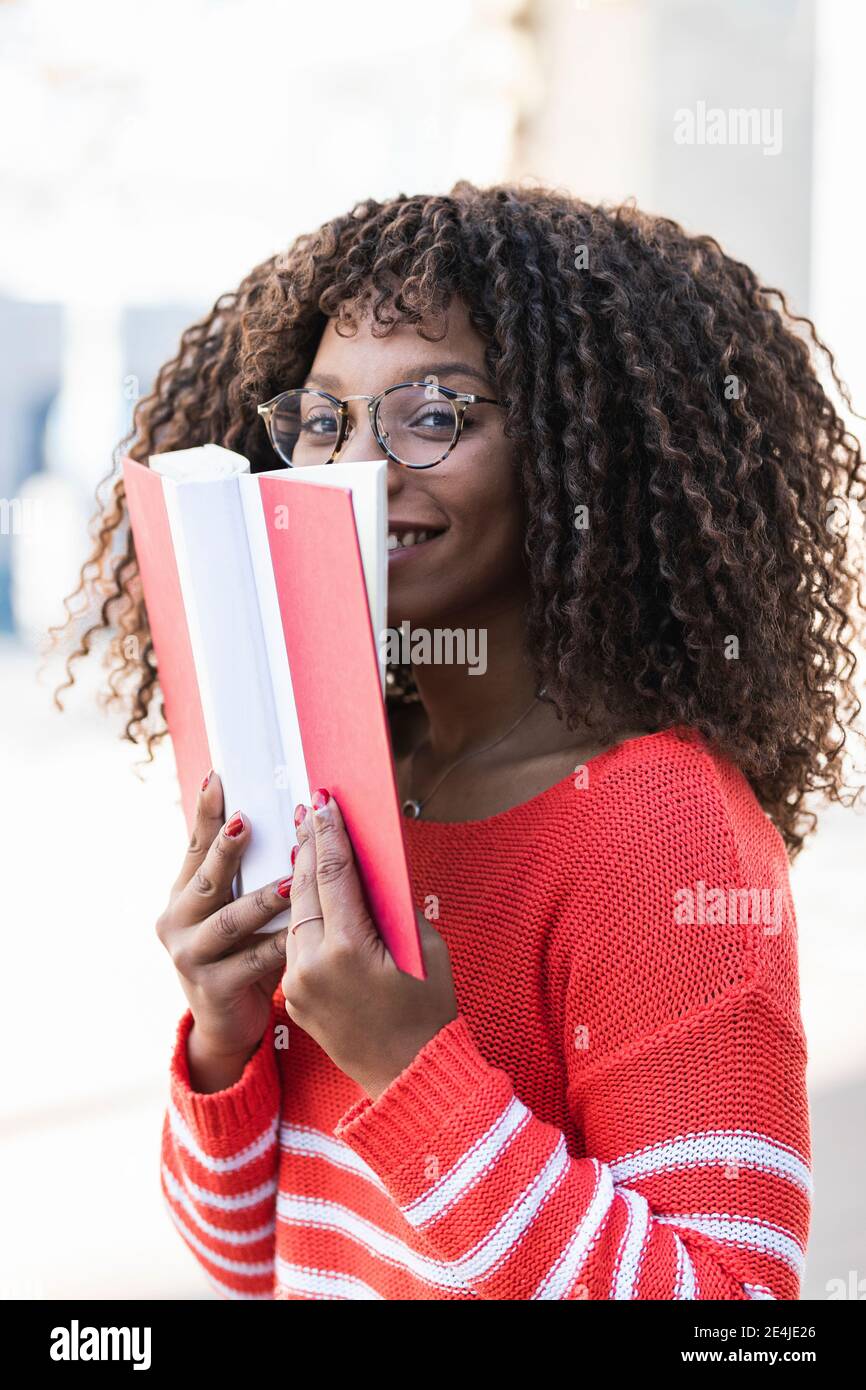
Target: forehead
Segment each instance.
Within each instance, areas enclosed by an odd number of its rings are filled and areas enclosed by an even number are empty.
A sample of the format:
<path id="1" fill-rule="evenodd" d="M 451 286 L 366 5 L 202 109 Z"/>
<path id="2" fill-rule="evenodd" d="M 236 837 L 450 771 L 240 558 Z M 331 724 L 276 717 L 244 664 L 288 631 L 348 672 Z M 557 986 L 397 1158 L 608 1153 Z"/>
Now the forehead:
<path id="1" fill-rule="evenodd" d="M 468 312 L 462 301 L 453 299 L 445 316 L 426 326 L 428 332 L 435 332 L 436 338 L 422 338 L 414 324 L 399 322 L 384 336 L 374 336 L 369 315 L 357 319 L 357 331 L 349 336 L 337 332 L 334 319 L 328 319 L 309 372 L 311 378 L 322 372 L 334 377 L 348 391 L 361 373 L 367 385 L 356 388 L 372 392 L 407 376 L 423 375 L 427 364 L 439 364 L 451 359 L 462 362 L 485 374 L 484 341 L 469 321 Z"/>

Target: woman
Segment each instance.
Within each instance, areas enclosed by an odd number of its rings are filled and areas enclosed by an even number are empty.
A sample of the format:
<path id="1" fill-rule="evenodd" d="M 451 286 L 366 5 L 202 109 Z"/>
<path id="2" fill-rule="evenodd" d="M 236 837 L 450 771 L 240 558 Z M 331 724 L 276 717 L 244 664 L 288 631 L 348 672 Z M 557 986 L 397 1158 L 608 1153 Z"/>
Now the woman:
<path id="1" fill-rule="evenodd" d="M 365 202 L 261 266 L 188 332 L 136 415 L 131 456 L 215 441 L 249 456 L 253 469 L 389 455 L 389 625 L 486 633 L 486 671 L 445 664 L 392 670 L 388 700 L 408 851 L 429 977 L 420 983 L 395 969 L 365 908 L 338 804 L 325 787 L 296 813 L 300 844 L 283 880 L 233 902 L 230 888 L 252 829 L 242 808 L 225 807 L 218 776 L 203 777 L 195 832 L 158 928 L 190 1003 L 177 1033 L 161 1180 L 172 1219 L 213 1283 L 227 1297 L 301 1299 L 793 1299 L 798 1296 L 810 1213 L 810 1148 L 789 865 L 814 823 L 808 793 L 849 800 L 839 758 L 857 713 L 849 643 L 858 596 L 837 509 L 863 497 L 863 459 L 819 381 L 808 339 L 792 323 L 782 297 L 706 239 L 632 209 L 593 208 L 557 192 L 458 184 L 450 195 Z M 100 624 L 115 631 L 116 691 L 133 685 L 128 736 L 150 742 L 157 681 L 132 550 L 111 555 L 125 509 L 119 481 L 88 575 L 106 575 Z M 254 937 L 291 899 L 292 930 Z M 366 403 L 407 382 L 402 411 Z"/>

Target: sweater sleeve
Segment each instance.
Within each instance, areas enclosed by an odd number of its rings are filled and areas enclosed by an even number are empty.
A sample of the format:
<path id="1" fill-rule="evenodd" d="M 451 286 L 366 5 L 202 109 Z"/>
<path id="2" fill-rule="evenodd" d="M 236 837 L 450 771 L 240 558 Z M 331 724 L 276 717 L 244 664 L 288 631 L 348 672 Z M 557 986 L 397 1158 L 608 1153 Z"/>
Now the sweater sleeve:
<path id="1" fill-rule="evenodd" d="M 784 1025 L 752 990 L 581 1077 L 573 1098 L 590 1156 L 572 1156 L 559 1129 L 535 1117 L 516 1095 L 507 1074 L 482 1058 L 463 1015 L 442 1029 L 376 1101 L 362 1100 L 341 1119 L 336 1133 L 381 1177 L 409 1224 L 428 1239 L 431 1251 L 484 1300 L 558 1299 L 797 1299 L 808 1225 L 810 1176 L 804 1156 L 782 1138 L 774 1122 L 788 1094 L 802 1094 L 804 1059 Z M 725 1085 L 740 1119 L 723 1128 L 714 1123 L 712 1098 L 705 1087 L 706 1118 L 696 1129 L 693 1105 L 678 1115 L 670 1108 L 679 1064 L 697 1054 L 712 1060 L 715 1083 Z M 634 1136 L 626 1152 L 620 1146 L 623 1131 Z M 807 1149 L 808 1135 L 800 1132 L 800 1148 Z M 624 1113 L 635 1094 L 641 1103 Z"/>
<path id="2" fill-rule="evenodd" d="M 268 1299 L 273 1297 L 280 1082 L 274 1043 L 273 1018 L 238 1081 L 228 1089 L 206 1095 L 191 1089 L 186 1043 L 194 1020 L 188 1010 L 179 1023 L 170 1074 L 170 1096 L 163 1127 L 161 1162 L 162 1189 L 172 1221 L 216 1290 L 225 1298 Z"/>
<path id="3" fill-rule="evenodd" d="M 429 1243 L 430 1252 L 481 1299 L 705 1300 L 797 1299 L 809 1224 L 811 1183 L 805 1047 L 797 1001 L 796 932 L 781 841 L 742 789 L 743 826 L 735 826 L 714 782 L 701 771 L 686 792 L 695 828 L 672 840 L 649 813 L 611 837 L 610 871 L 582 895 L 593 915 L 589 934 L 565 935 L 549 975 L 568 1080 L 569 1137 L 523 1103 L 507 1073 L 482 1055 L 465 1013 L 443 1028 L 376 1100 L 362 1099 L 340 1120 L 336 1133 L 379 1175 L 410 1226 Z M 739 896 L 771 875 L 781 914 L 741 925 L 716 918 L 673 913 L 684 884 L 728 885 Z M 610 794 L 611 808 L 627 804 Z"/>

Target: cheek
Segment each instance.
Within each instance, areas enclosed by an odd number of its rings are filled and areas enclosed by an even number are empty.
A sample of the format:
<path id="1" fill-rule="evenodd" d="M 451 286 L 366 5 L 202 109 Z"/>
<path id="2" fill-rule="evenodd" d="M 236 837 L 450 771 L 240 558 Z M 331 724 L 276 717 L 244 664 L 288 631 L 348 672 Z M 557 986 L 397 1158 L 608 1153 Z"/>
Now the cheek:
<path id="1" fill-rule="evenodd" d="M 522 553 L 522 544 L 525 527 L 525 505 L 520 491 L 516 468 L 497 464 L 496 468 L 479 469 L 460 497 L 455 499 L 452 513 L 455 523 L 455 538 L 462 558 L 470 569 L 491 563 L 495 559 L 503 573 L 513 568 L 516 560 Z"/>
<path id="2" fill-rule="evenodd" d="M 396 627 L 407 619 L 413 627 L 434 627 L 460 621 L 460 613 L 524 590 L 527 581 L 523 553 L 525 511 L 514 472 L 497 468 L 495 477 L 475 477 L 470 485 L 462 484 L 450 497 L 440 494 L 442 509 L 450 521 L 440 552 L 431 551 L 428 563 L 419 563 L 389 570 L 389 626 Z"/>

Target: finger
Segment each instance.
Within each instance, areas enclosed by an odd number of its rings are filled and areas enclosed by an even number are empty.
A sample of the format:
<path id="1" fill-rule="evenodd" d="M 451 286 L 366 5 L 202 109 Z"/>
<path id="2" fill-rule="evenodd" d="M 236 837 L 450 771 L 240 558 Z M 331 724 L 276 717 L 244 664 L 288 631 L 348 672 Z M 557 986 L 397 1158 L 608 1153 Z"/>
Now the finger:
<path id="1" fill-rule="evenodd" d="M 203 861 L 223 821 L 224 811 L 223 789 L 219 777 L 211 770 L 204 778 L 197 795 L 195 817 L 192 833 L 180 871 L 171 890 L 172 898 L 184 888 Z"/>
<path id="2" fill-rule="evenodd" d="M 313 796 L 312 822 L 314 826 L 318 896 L 328 930 L 367 937 L 378 935 L 366 906 L 351 844 L 339 807 L 327 790 L 319 789 Z"/>
<path id="3" fill-rule="evenodd" d="M 442 949 L 444 944 L 443 938 L 440 932 L 420 910 L 416 908 L 415 914 L 421 948 L 424 974 L 421 978 L 426 979 L 430 975 L 431 964 Z"/>
<path id="4" fill-rule="evenodd" d="M 271 976 L 271 989 L 274 990 L 286 966 L 286 943 L 289 932 L 288 927 L 269 935 L 253 936 L 227 957 L 210 965 L 209 977 L 216 991 L 225 996 L 235 992 L 240 992 L 257 982 L 266 982 Z"/>
<path id="5" fill-rule="evenodd" d="M 171 913 L 173 925 L 183 927 L 197 925 L 232 899 L 233 881 L 238 871 L 243 853 L 249 842 L 251 830 L 249 821 L 242 812 L 235 812 L 217 830 L 203 859 L 172 903 Z"/>
<path id="6" fill-rule="evenodd" d="M 267 884 L 225 904 L 189 933 L 188 958 L 192 966 L 211 963 L 245 947 L 251 950 L 256 944 L 248 939 L 283 913 L 288 914 L 292 877 L 288 875 L 283 878 Z"/>
<path id="7" fill-rule="evenodd" d="M 320 945 L 324 931 L 324 923 L 317 885 L 316 868 L 316 845 L 310 816 L 308 812 L 304 818 L 295 817 L 298 843 L 292 853 L 293 873 L 291 892 L 292 927 L 287 948 L 287 964 L 291 965 L 300 949 Z"/>

